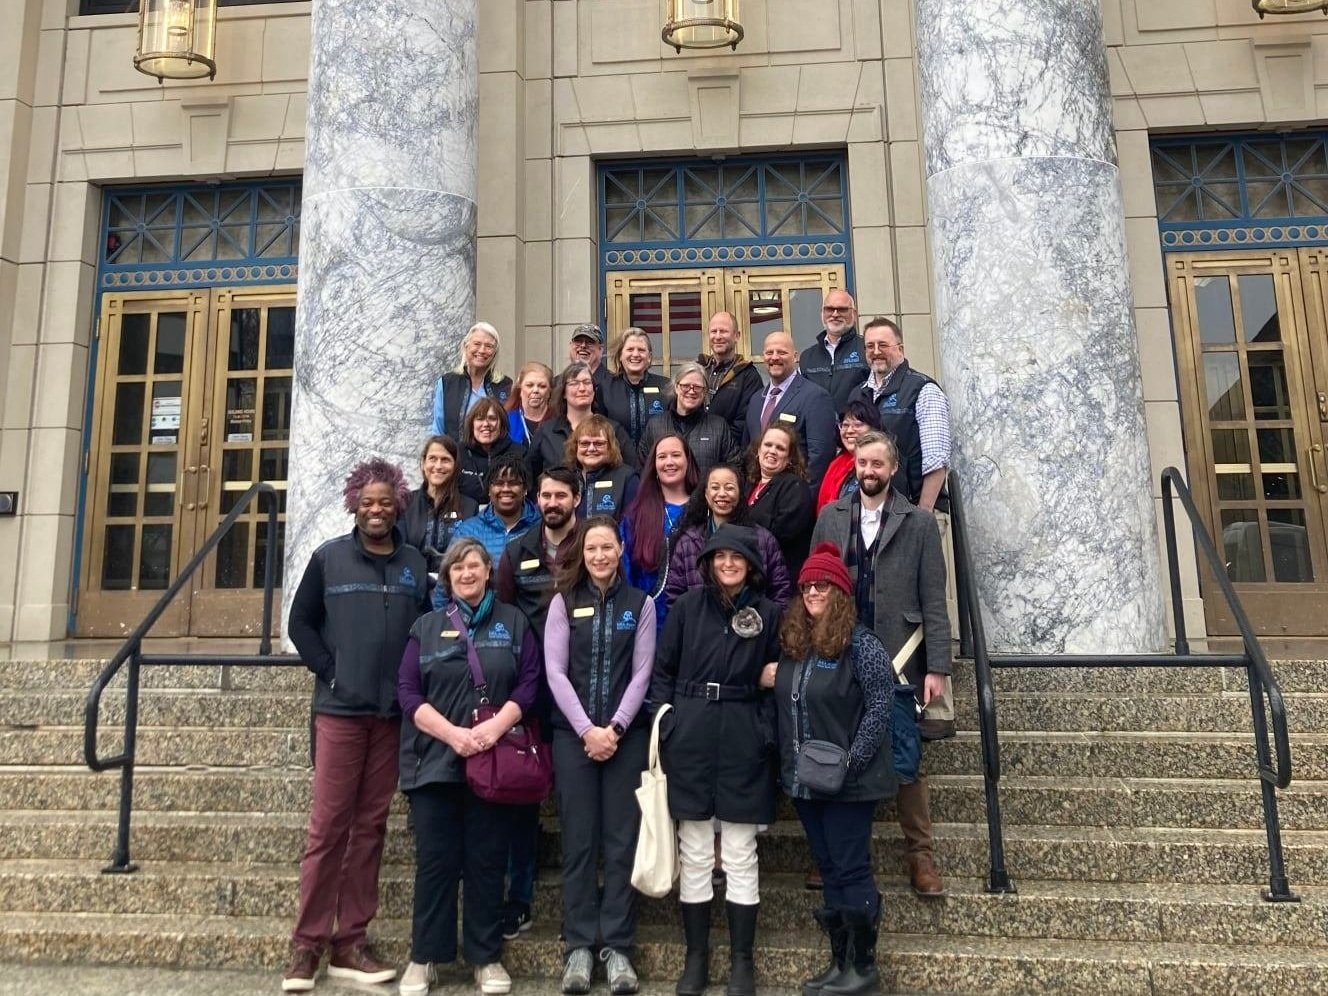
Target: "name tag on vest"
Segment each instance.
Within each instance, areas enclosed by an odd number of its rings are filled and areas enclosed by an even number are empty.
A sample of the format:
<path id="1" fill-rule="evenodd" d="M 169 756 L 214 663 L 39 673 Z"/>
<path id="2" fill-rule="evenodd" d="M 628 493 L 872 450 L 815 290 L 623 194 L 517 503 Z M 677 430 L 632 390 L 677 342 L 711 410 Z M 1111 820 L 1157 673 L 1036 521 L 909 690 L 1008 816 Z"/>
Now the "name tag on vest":
<path id="1" fill-rule="evenodd" d="M 595 613 L 595 609 L 592 605 L 591 607 L 583 607 L 574 609 L 573 614 L 573 618 L 586 618 L 593 617 Z"/>
<path id="2" fill-rule="evenodd" d="M 659 394 L 659 388 L 655 386 L 645 386 L 642 391 L 643 394 Z"/>
<path id="3" fill-rule="evenodd" d="M 778 417 L 780 421 L 785 422 L 792 423 L 796 422 L 796 415 L 785 412 L 786 413 L 780 413 Z"/>
<path id="4" fill-rule="evenodd" d="M 602 481 L 596 481 L 594 484 L 594 488 L 599 489 L 610 489 L 613 485 L 613 481 L 604 480 Z"/>
<path id="5" fill-rule="evenodd" d="M 449 638 L 454 639 L 459 637 L 460 635 L 459 631 L 455 630 L 445 630 L 440 633 L 440 638 Z"/>
<path id="6" fill-rule="evenodd" d="M 539 559 L 531 559 L 521 561 L 519 567 L 522 570 L 528 570 L 540 568 L 541 564 Z"/>

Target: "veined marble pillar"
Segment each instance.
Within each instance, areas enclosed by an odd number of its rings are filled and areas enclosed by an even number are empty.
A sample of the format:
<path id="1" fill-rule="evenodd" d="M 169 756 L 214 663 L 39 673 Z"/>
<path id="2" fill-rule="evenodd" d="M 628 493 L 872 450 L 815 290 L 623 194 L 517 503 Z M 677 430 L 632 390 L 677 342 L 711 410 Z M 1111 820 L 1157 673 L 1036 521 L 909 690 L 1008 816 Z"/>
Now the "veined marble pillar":
<path id="1" fill-rule="evenodd" d="M 434 378 L 457 363 L 461 339 L 474 317 L 477 77 L 475 0 L 316 0 L 313 6 L 291 436 L 284 592 L 286 612 L 313 549 L 352 525 L 341 498 L 344 478 L 352 465 L 373 454 L 399 461 L 413 482 L 418 472 L 418 450 L 429 431 Z"/>
<path id="2" fill-rule="evenodd" d="M 1164 613 L 1141 385 L 1099 0 L 916 0 L 918 52 L 942 381 L 952 403 L 957 471 L 966 500 L 982 608 L 992 649 L 1010 652 L 1123 653 L 1160 651 L 1165 645 Z"/>

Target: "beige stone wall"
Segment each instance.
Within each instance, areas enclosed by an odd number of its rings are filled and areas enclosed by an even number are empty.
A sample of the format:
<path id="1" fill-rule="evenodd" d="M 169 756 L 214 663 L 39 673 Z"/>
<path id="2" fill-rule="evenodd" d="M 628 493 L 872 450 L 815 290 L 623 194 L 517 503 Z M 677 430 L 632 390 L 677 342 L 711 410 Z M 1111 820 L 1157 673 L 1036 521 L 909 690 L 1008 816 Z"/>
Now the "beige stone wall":
<path id="1" fill-rule="evenodd" d="M 915 364 L 936 369 L 910 3 L 906 0 L 748 0 L 742 7 L 748 34 L 737 53 L 677 54 L 659 40 L 661 0 L 482 0 L 478 312 L 512 335 L 511 359 L 562 360 L 570 327 L 596 316 L 598 287 L 594 161 L 598 158 L 847 148 L 855 267 L 860 311 L 902 316 Z M 135 15 L 75 16 L 77 0 L 0 0 L 0 240 L 0 489 L 22 491 L 23 516 L 0 521 L 0 641 L 41 641 L 63 637 L 69 609 L 80 452 L 91 340 L 100 185 L 142 180 L 201 180 L 296 172 L 302 167 L 309 3 L 286 3 L 224 9 L 219 20 L 217 81 L 159 85 L 132 69 Z M 1183 464 L 1177 391 L 1148 154 L 1148 133 L 1299 126 L 1319 122 L 1328 106 L 1328 19 L 1314 15 L 1259 23 L 1246 0 L 1103 0 L 1154 465 Z M 1186 580 L 1187 610 L 1195 628 L 1203 625 L 1193 572 Z"/>

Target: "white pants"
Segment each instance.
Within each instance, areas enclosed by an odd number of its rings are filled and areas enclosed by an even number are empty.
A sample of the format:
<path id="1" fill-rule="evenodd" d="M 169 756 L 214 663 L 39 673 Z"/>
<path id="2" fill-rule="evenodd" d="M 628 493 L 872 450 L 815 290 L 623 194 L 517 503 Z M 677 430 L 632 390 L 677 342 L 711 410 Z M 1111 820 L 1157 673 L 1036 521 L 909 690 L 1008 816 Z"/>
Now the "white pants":
<path id="1" fill-rule="evenodd" d="M 721 858 L 726 877 L 726 900 L 741 905 L 754 905 L 759 903 L 757 840 L 758 825 L 707 820 L 694 821 L 683 820 L 678 822 L 678 834 L 680 865 L 680 900 L 685 903 L 709 902 L 713 897 L 712 877 L 715 863 L 714 845 L 715 821 L 719 826 Z"/>

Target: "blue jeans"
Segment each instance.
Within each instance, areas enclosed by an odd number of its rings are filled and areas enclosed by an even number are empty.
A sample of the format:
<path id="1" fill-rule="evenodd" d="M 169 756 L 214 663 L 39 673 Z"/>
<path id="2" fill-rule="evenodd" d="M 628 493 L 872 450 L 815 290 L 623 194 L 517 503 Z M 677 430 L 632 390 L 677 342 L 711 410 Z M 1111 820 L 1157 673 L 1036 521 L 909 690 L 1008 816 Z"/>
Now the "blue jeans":
<path id="1" fill-rule="evenodd" d="M 845 801 L 794 799 L 794 807 L 804 827 L 812 853 L 822 877 L 825 907 L 838 910 L 866 910 L 874 920 L 879 910 L 880 897 L 871 866 L 871 833 L 876 801 L 849 802 Z"/>

